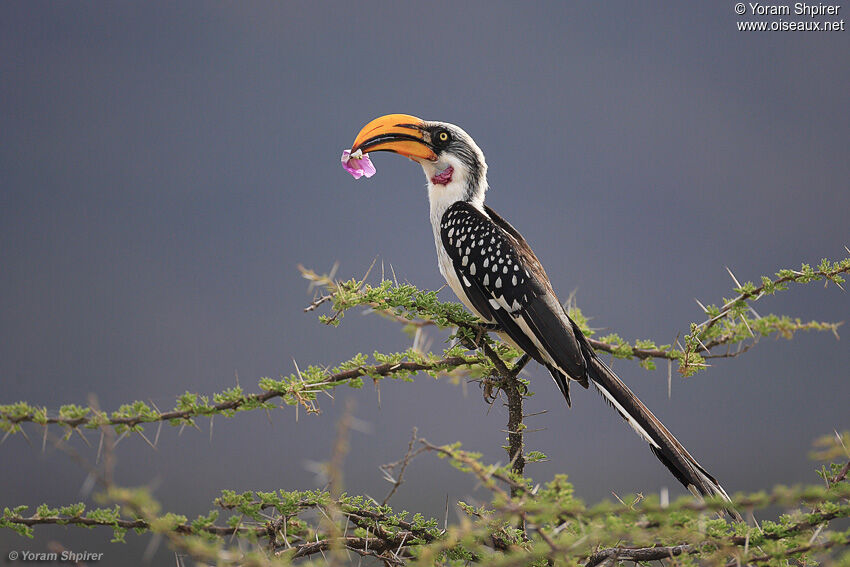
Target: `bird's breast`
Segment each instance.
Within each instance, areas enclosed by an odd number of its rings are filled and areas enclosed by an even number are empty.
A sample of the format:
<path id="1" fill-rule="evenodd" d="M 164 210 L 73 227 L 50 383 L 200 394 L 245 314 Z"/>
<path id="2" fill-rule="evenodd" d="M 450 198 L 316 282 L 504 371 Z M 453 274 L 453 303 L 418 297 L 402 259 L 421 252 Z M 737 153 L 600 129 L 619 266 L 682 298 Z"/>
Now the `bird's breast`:
<path id="1" fill-rule="evenodd" d="M 441 273 L 452 290 L 468 310 L 483 320 L 490 322 L 491 318 L 486 316 L 475 309 L 468 297 L 458 277 L 452 261 L 444 247 L 437 227 L 435 230 L 435 241 L 438 258 L 438 266 Z"/>

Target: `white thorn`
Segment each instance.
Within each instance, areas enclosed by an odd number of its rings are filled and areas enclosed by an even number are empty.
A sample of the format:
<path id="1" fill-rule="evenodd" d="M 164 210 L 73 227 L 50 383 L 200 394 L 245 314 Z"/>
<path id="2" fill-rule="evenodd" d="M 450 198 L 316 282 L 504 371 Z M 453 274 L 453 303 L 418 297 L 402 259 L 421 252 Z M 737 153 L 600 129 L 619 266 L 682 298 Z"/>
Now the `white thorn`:
<path id="1" fill-rule="evenodd" d="M 735 276 L 731 271 L 728 266 L 724 266 L 727 271 L 734 282 L 738 288 L 739 288 L 743 287 L 741 285 Z"/>

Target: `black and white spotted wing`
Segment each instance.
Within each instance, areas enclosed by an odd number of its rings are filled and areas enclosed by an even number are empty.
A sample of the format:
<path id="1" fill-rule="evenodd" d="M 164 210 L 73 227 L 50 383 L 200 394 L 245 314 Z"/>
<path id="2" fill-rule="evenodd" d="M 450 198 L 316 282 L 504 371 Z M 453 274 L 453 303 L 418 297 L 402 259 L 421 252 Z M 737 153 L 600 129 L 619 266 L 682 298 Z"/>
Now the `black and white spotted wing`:
<path id="1" fill-rule="evenodd" d="M 447 209 L 441 220 L 441 239 L 463 289 L 471 304 L 482 314 L 495 321 L 514 342 L 534 359 L 548 367 L 560 389 L 569 402 L 567 378 L 577 380 L 587 387 L 586 362 L 572 324 L 555 297 L 541 264 L 518 232 L 505 221 L 488 208 L 483 212 L 467 202 L 457 202 Z"/>
<path id="2" fill-rule="evenodd" d="M 523 263 L 512 239 L 490 219 L 477 209 L 465 202 L 457 202 L 447 209 L 442 218 L 441 227 L 442 242 L 464 286 L 474 292 L 478 287 L 470 285 L 474 279 L 485 293 L 482 298 L 488 305 L 489 309 L 479 309 L 482 313 L 503 310 L 516 317 L 532 298 L 546 292 Z M 478 309 L 477 302 L 473 301 Z"/>

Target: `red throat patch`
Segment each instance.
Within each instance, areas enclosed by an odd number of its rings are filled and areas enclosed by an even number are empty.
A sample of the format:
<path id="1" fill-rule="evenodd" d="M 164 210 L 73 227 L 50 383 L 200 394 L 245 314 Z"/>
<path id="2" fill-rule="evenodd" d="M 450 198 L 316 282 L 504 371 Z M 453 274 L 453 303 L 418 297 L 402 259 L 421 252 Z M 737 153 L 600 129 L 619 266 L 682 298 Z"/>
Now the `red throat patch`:
<path id="1" fill-rule="evenodd" d="M 445 170 L 431 178 L 431 182 L 436 185 L 447 185 L 452 179 L 453 167 L 449 166 Z"/>

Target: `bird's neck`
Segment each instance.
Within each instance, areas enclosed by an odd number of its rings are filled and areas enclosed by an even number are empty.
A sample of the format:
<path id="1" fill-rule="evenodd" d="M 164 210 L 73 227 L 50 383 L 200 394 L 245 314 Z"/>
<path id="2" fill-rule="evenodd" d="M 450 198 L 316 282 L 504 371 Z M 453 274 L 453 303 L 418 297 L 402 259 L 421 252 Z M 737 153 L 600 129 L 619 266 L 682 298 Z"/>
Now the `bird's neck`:
<path id="1" fill-rule="evenodd" d="M 450 206 L 459 201 L 464 201 L 484 212 L 484 203 L 485 189 L 478 184 L 471 186 L 466 179 L 454 179 L 447 184 L 436 183 L 429 178 L 428 185 L 428 194 L 430 209 L 430 215 L 432 226 L 438 231 L 443 214 Z"/>
<path id="2" fill-rule="evenodd" d="M 487 189 L 486 166 L 472 170 L 464 164 L 452 158 L 448 160 L 435 162 L 421 162 L 427 181 L 431 222 L 434 227 L 439 227 L 442 216 L 448 207 L 459 201 L 464 201 L 483 211 L 485 194 Z"/>

